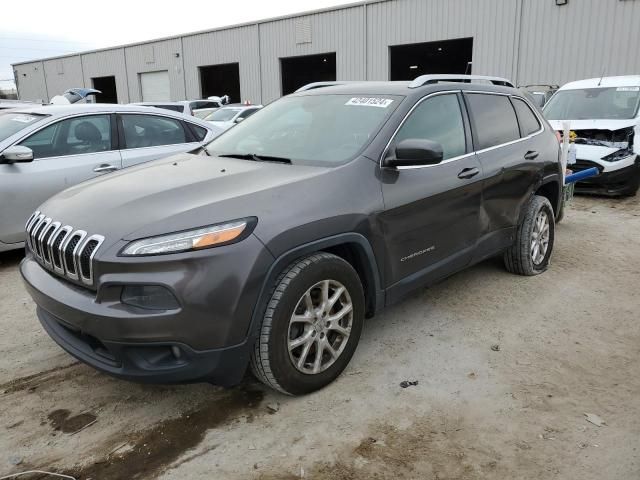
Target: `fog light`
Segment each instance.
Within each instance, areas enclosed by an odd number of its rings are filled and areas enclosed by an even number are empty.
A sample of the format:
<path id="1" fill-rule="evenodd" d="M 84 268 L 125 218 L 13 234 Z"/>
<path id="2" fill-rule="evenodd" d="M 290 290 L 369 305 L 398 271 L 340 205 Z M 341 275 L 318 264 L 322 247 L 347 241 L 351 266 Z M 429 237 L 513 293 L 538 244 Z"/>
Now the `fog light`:
<path id="1" fill-rule="evenodd" d="M 155 310 L 171 310 L 180 308 L 178 302 L 174 295 L 166 287 L 154 285 L 130 285 L 123 288 L 121 296 L 121 303 L 144 309 Z"/>

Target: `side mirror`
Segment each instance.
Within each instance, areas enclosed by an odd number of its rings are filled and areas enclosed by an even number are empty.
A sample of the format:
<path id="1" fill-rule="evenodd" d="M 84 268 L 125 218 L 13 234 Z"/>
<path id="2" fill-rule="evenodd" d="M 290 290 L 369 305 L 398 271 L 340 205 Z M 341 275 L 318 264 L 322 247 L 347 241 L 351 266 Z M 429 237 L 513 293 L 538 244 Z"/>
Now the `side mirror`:
<path id="1" fill-rule="evenodd" d="M 245 117 L 240 117 L 236 119 L 234 123 L 242 123 L 240 122 L 244 121 Z"/>
<path id="2" fill-rule="evenodd" d="M 33 152 L 30 148 L 23 146 L 18 145 L 14 145 L 5 149 L 0 156 L 0 163 L 10 164 L 15 163 L 29 162 L 33 161 L 34 157 Z"/>
<path id="3" fill-rule="evenodd" d="M 440 163 L 443 159 L 443 151 L 441 143 L 424 139 L 404 139 L 396 145 L 394 153 L 389 153 L 383 162 L 383 166 L 391 168 L 401 166 L 410 166 L 433 165 Z"/>

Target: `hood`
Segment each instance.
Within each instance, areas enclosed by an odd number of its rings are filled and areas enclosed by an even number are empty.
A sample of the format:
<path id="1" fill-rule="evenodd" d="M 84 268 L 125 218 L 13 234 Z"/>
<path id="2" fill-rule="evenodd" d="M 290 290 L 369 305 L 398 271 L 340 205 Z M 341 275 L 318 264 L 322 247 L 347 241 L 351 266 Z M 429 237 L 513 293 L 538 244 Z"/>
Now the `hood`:
<path id="1" fill-rule="evenodd" d="M 570 122 L 570 130 L 592 130 L 594 129 L 615 131 L 624 128 L 635 126 L 639 121 L 635 119 L 623 119 L 619 120 L 601 119 L 579 120 L 547 120 L 553 129 L 559 131 L 563 131 L 563 123 Z"/>
<path id="2" fill-rule="evenodd" d="M 287 188 L 293 183 L 307 181 L 332 169 L 328 168 L 281 164 L 187 154 L 182 154 L 112 173 L 67 189 L 48 200 L 38 210 L 56 220 L 93 234 L 102 234 L 110 244 L 121 239 L 128 240 L 204 226 L 250 216 L 260 216 L 268 213 L 278 195 L 279 189 Z"/>

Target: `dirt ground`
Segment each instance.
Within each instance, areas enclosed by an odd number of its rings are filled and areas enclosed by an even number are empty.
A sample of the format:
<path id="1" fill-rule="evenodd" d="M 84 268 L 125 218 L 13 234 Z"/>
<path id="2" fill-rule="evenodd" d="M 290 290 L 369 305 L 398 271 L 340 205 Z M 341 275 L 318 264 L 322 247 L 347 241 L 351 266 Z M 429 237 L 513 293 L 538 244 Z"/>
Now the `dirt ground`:
<path id="1" fill-rule="evenodd" d="M 411 298 L 368 321 L 352 364 L 334 384 L 315 394 L 293 399 L 269 391 L 249 378 L 239 387 L 229 391 L 208 385 L 143 386 L 115 380 L 73 360 L 46 336 L 35 317 L 34 307 L 22 285 L 17 269 L 21 254 L 0 254 L 0 476 L 35 469 L 59 472 L 81 479 L 336 479 L 523 479 L 634 480 L 640 476 L 640 199 L 614 200 L 578 197 L 557 229 L 555 251 L 549 272 L 531 279 L 507 274 L 498 260 L 487 261 Z M 585 414 L 596 415 L 607 424 L 600 426 L 587 422 Z M 402 380 L 419 381 L 417 386 L 400 388 Z"/>

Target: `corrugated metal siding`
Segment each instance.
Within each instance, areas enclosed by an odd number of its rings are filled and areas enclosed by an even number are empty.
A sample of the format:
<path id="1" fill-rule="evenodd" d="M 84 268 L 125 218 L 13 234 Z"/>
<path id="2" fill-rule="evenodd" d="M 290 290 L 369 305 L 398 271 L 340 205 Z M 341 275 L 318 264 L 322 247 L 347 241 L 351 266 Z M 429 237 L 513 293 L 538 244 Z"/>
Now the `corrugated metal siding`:
<path id="1" fill-rule="evenodd" d="M 84 74 L 85 84 L 88 88 L 93 88 L 92 79 L 96 77 L 115 76 L 118 103 L 129 103 L 129 97 L 127 77 L 127 71 L 123 47 L 117 49 L 97 52 L 81 55 L 82 66 Z"/>
<path id="2" fill-rule="evenodd" d="M 139 73 L 162 71 L 168 71 L 171 100 L 174 101 L 186 99 L 183 67 L 183 53 L 180 39 L 172 39 L 164 41 L 132 46 L 125 48 L 126 63 L 128 79 L 130 102 L 142 101 L 141 87 Z"/>
<path id="3" fill-rule="evenodd" d="M 569 1 L 567 5 L 557 7 L 553 1 L 523 0 L 523 14 L 521 26 L 520 53 L 518 60 L 518 80 L 521 84 L 544 83 L 556 83 L 561 84 L 574 80 L 602 76 L 608 76 L 640 73 L 640 55 L 637 50 L 640 43 L 640 2 L 636 0 L 591 0 Z"/>
<path id="4" fill-rule="evenodd" d="M 14 68 L 18 91 L 19 98 L 22 100 L 33 101 L 43 101 L 48 102 L 49 98 L 47 92 L 43 63 L 41 62 L 34 62 L 27 64 L 15 65 Z"/>
<path id="5" fill-rule="evenodd" d="M 139 72 L 169 70 L 172 99 L 197 98 L 201 93 L 198 67 L 227 63 L 240 63 L 241 98 L 265 103 L 279 97 L 281 92 L 280 57 L 336 52 L 337 79 L 347 80 L 385 80 L 389 78 L 389 46 L 403 44 L 469 37 L 473 37 L 473 73 L 505 76 L 519 84 L 536 83 L 559 83 L 602 75 L 636 74 L 640 72 L 640 55 L 636 52 L 640 41 L 640 0 L 570 0 L 566 6 L 556 6 L 554 0 L 390 0 L 285 18 L 154 42 L 66 57 L 61 65 L 55 62 L 59 59 L 45 60 L 46 72 L 41 61 L 16 65 L 20 98 L 48 100 L 48 96 L 79 85 L 76 68 L 81 60 L 84 72 L 83 85 L 91 87 L 91 77 L 115 75 L 120 103 L 140 100 Z"/>
<path id="6" fill-rule="evenodd" d="M 51 97 L 56 95 L 60 95 L 69 88 L 84 86 L 84 81 L 82 73 L 82 68 L 79 56 L 43 61 L 47 85 L 47 89 Z"/>
<path id="7" fill-rule="evenodd" d="M 372 4 L 367 7 L 367 42 L 368 46 L 367 59 L 367 77 L 372 80 L 389 80 L 389 46 L 468 37 L 473 37 L 473 73 L 497 75 L 509 78 L 513 76 L 515 49 L 514 45 L 516 12 L 518 0 L 399 0 Z"/>
<path id="8" fill-rule="evenodd" d="M 341 80 L 361 80 L 365 78 L 364 60 L 365 56 L 364 33 L 364 6 L 349 8 L 294 18 L 289 18 L 260 24 L 260 44 L 262 76 L 262 102 L 269 102 L 281 96 L 281 81 L 280 58 L 302 55 L 336 52 L 336 77 Z M 299 21 L 309 19 L 311 42 L 296 43 L 296 27 Z"/>
<path id="9" fill-rule="evenodd" d="M 184 64 L 186 87 L 186 97 L 190 99 L 201 97 L 199 66 L 205 66 L 232 63 L 239 63 L 240 75 L 240 91 L 242 100 L 249 99 L 254 102 L 262 101 L 260 93 L 260 70 L 258 32 L 257 24 L 202 34 L 183 36 Z M 220 92 L 221 96 L 226 92 Z"/>

